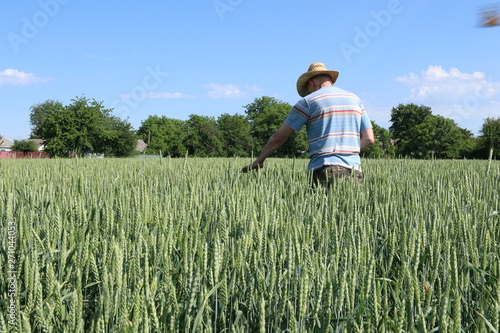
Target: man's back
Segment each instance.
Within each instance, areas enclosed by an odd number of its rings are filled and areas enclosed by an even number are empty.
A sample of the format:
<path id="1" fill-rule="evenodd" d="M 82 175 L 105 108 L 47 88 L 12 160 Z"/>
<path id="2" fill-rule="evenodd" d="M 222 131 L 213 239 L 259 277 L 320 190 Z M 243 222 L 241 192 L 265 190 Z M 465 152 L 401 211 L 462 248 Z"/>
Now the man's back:
<path id="1" fill-rule="evenodd" d="M 300 130 L 301 126 L 306 125 L 309 143 L 309 153 L 311 157 L 310 170 L 326 164 L 347 166 L 359 165 L 360 133 L 372 125 L 360 99 L 354 94 L 333 86 L 328 86 L 320 89 L 306 96 L 295 104 L 292 111 L 285 121 L 286 124 L 296 130 Z"/>
<path id="2" fill-rule="evenodd" d="M 329 182 L 333 175 L 340 174 L 344 176 L 354 174 L 362 183 L 361 164 L 359 154 L 360 150 L 374 143 L 375 140 L 370 120 L 361 102 L 357 96 L 344 90 L 333 87 L 340 72 L 333 70 L 328 70 L 323 63 L 312 63 L 306 72 L 299 76 L 296 86 L 298 94 L 302 97 L 295 105 L 279 129 L 275 131 L 258 156 L 251 164 L 242 168 L 242 172 L 262 168 L 267 157 L 280 147 L 294 131 L 298 131 L 306 124 L 311 158 L 308 169 L 313 172 L 313 181 L 322 183 L 322 177 Z M 339 170 L 330 173 L 333 169 Z"/>

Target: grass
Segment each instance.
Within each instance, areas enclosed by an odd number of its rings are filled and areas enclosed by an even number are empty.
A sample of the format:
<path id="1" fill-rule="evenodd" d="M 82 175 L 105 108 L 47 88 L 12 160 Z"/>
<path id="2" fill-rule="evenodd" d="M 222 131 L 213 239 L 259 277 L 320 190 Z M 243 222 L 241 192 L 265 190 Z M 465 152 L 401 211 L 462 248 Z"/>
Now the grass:
<path id="1" fill-rule="evenodd" d="M 0 235 L 7 240 L 8 223 L 14 221 L 17 230 L 15 257 L 17 261 L 15 311 L 17 329 L 22 332 L 322 332 L 399 332 L 403 331 L 476 332 L 498 332 L 500 307 L 500 222 L 499 209 L 500 164 L 495 161 L 470 161 L 364 160 L 365 185 L 362 191 L 348 183 L 339 184 L 328 196 L 310 189 L 305 160 L 270 159 L 262 171 L 243 174 L 238 171 L 250 161 L 246 159 L 188 159 L 141 160 L 137 159 L 5 160 L 0 162 L 3 176 L 0 180 Z M 0 287 L 0 331 L 14 330 L 7 315 L 9 305 L 8 280 L 2 279 Z M 4 242 L 0 254 L 0 271 L 7 277 L 9 257 Z"/>

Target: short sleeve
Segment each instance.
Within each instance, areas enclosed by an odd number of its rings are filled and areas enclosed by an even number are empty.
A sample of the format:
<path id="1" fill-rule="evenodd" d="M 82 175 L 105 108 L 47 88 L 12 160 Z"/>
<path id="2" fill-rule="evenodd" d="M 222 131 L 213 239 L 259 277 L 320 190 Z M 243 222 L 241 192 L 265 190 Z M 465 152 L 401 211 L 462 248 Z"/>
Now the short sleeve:
<path id="1" fill-rule="evenodd" d="M 367 129 L 372 127 L 372 125 L 369 117 L 367 113 L 362 104 L 361 103 L 362 111 L 361 120 L 360 133 L 364 132 Z"/>
<path id="2" fill-rule="evenodd" d="M 292 128 L 293 130 L 298 131 L 306 124 L 310 117 L 308 113 L 308 109 L 307 104 L 303 98 L 293 106 L 284 122 L 288 126 Z"/>

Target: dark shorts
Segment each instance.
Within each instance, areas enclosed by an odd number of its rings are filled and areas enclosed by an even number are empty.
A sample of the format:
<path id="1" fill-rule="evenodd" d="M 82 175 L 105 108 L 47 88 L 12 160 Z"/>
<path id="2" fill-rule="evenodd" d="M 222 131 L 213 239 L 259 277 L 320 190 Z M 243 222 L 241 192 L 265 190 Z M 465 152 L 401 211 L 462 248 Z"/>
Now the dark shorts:
<path id="1" fill-rule="evenodd" d="M 363 175 L 361 171 L 356 170 L 336 165 L 326 165 L 322 167 L 313 171 L 313 186 L 317 186 L 321 185 L 328 190 L 333 183 L 334 182 L 350 180 L 356 181 L 361 187 L 363 184 Z"/>

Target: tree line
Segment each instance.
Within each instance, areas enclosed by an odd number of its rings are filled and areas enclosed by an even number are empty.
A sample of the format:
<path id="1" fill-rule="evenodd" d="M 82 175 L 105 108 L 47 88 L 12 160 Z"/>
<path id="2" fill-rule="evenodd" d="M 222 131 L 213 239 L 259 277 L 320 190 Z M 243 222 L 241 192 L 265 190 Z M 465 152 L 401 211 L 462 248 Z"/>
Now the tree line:
<path id="1" fill-rule="evenodd" d="M 83 97 L 74 98 L 69 105 L 64 106 L 61 102 L 50 100 L 32 106 L 30 112 L 30 122 L 32 126 L 31 138 L 40 138 L 44 140 L 45 151 L 55 157 L 82 156 L 89 153 L 101 153 L 113 157 L 127 157 L 137 153 L 135 150 L 138 138 L 147 143 L 145 154 L 175 157 L 193 156 L 200 157 L 247 157 L 261 150 L 269 138 L 280 126 L 288 114 L 292 106 L 285 102 L 266 96 L 258 98 L 244 107 L 244 114 L 232 114 L 225 113 L 217 117 L 213 117 L 191 114 L 187 120 L 182 120 L 155 115 L 151 115 L 141 122 L 141 126 L 136 131 L 128 121 L 112 115 L 112 110 L 104 107 L 103 103 Z M 419 159 L 440 158 L 445 159 L 466 158 L 487 159 L 491 154 L 498 156 L 500 148 L 500 118 L 486 118 L 477 138 L 468 130 L 460 127 L 451 119 L 432 114 L 431 108 L 423 105 L 409 104 L 401 104 L 391 110 L 391 125 L 387 130 L 372 121 L 376 142 L 361 152 L 364 158 L 386 158 L 407 157 Z M 276 157 L 307 157 L 308 142 L 306 133 L 304 129 L 292 135 L 275 154 Z M 13 148 L 30 149 L 25 141 L 16 141 Z"/>

